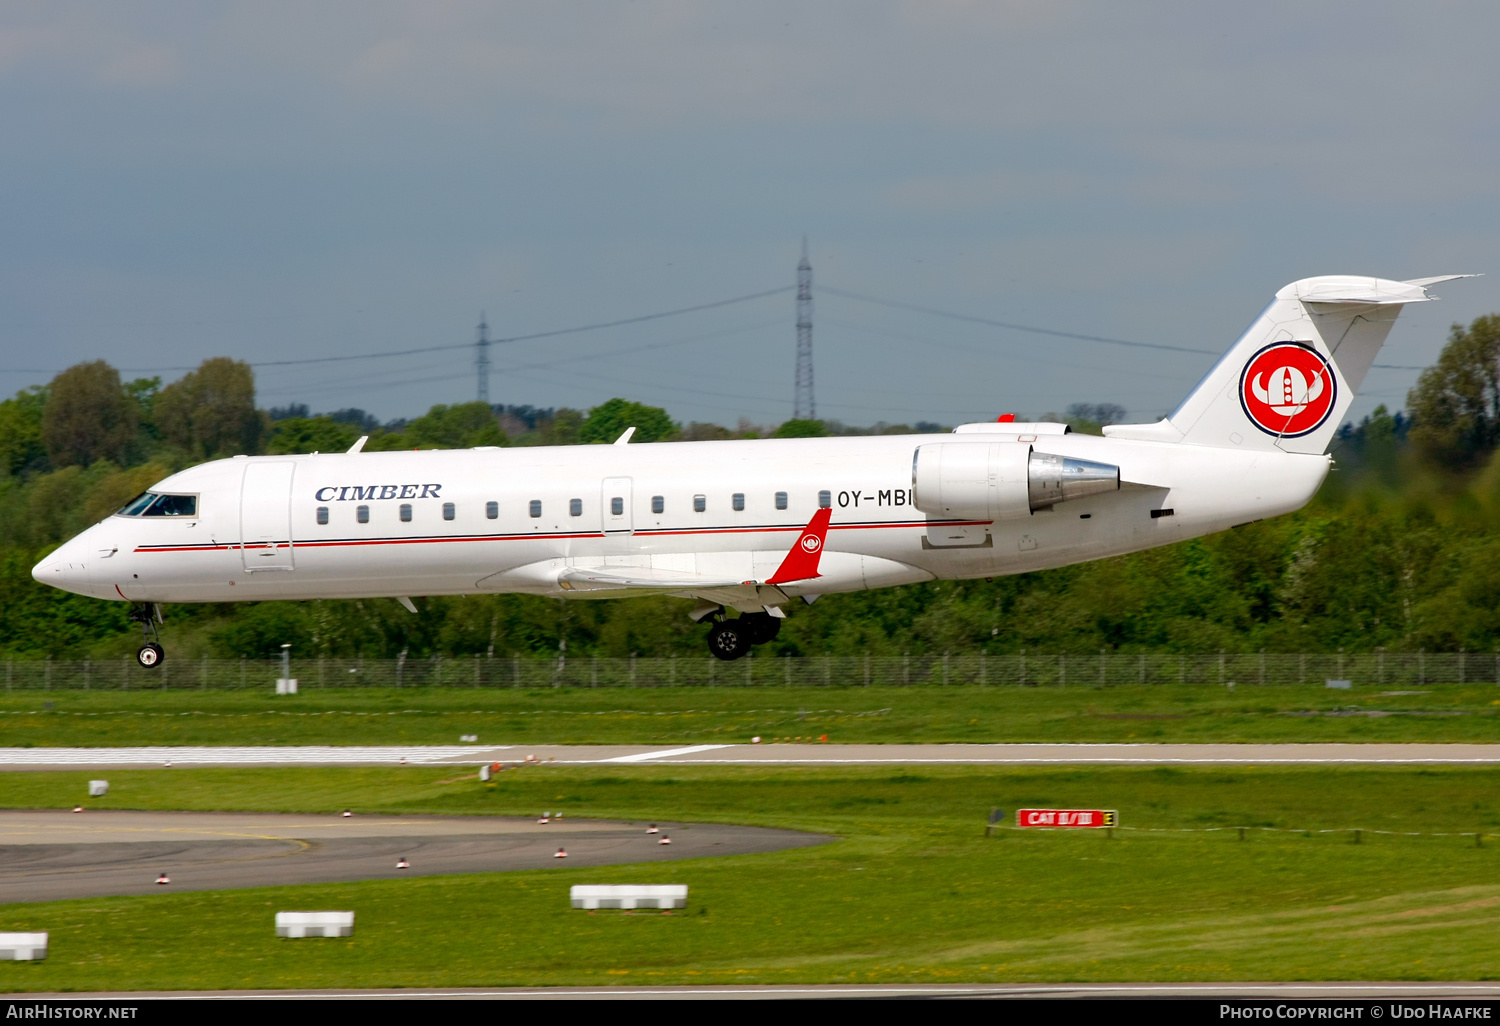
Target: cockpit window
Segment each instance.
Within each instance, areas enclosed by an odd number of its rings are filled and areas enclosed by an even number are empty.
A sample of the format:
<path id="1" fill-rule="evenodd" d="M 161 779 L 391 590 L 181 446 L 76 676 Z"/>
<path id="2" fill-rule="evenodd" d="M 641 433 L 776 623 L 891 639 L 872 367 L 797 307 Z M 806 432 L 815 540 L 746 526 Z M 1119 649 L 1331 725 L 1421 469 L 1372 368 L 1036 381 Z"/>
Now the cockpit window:
<path id="1" fill-rule="evenodd" d="M 117 515 L 126 516 L 139 516 L 148 505 L 158 497 L 155 493 L 145 492 L 130 501 L 126 506 L 119 510 Z"/>
<path id="2" fill-rule="evenodd" d="M 146 492 L 129 503 L 119 511 L 118 515 L 127 516 L 195 517 L 197 513 L 197 495 L 171 495 Z"/>
<path id="3" fill-rule="evenodd" d="M 162 516 L 169 517 L 193 517 L 197 515 L 197 495 L 162 495 L 141 514 L 148 517 Z"/>

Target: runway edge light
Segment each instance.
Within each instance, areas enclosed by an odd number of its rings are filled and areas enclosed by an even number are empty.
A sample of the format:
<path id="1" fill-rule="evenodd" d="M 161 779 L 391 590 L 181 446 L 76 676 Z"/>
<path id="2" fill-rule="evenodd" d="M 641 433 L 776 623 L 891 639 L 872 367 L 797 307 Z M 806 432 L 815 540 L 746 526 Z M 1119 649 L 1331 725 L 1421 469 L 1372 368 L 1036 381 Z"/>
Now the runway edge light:
<path id="1" fill-rule="evenodd" d="M 317 937 L 352 937 L 355 913 L 351 911 L 335 911 L 301 912 L 292 911 L 275 913 L 276 937 L 294 939 Z"/>
<path id="2" fill-rule="evenodd" d="M 0 960 L 43 960 L 48 956 L 48 932 L 8 932 L 0 934 Z"/>
<path id="3" fill-rule="evenodd" d="M 688 893 L 688 886 L 684 884 L 660 885 L 575 885 L 570 888 L 570 902 L 574 909 L 627 909 L 650 908 L 669 909 L 685 907 Z"/>

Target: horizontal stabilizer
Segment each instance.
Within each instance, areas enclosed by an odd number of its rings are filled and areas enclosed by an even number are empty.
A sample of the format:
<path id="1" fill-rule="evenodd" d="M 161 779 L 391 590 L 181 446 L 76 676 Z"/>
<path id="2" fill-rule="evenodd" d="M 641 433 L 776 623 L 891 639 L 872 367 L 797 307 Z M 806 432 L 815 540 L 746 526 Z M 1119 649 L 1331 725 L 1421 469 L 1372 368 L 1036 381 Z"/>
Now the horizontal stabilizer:
<path id="1" fill-rule="evenodd" d="M 1471 277 L 1478 277 L 1483 275 L 1470 273 L 1472 274 L 1454 274 L 1408 280 L 1403 284 L 1424 287 L 1434 284 Z"/>
<path id="2" fill-rule="evenodd" d="M 1304 303 L 1374 305 L 1401 305 L 1430 300 L 1421 284 L 1382 279 L 1350 276 L 1324 276 L 1300 281 L 1277 293 L 1280 298 L 1294 298 Z"/>

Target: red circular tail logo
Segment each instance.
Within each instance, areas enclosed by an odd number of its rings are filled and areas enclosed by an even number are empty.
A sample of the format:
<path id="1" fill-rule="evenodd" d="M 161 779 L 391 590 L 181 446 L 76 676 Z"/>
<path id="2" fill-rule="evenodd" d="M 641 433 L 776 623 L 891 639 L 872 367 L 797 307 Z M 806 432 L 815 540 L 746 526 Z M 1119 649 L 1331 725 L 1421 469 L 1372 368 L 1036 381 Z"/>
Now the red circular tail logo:
<path id="1" fill-rule="evenodd" d="M 1337 380 L 1330 363 L 1308 343 L 1282 342 L 1265 347 L 1255 354 L 1244 368 L 1240 382 L 1240 401 L 1247 416 L 1261 431 L 1281 437 L 1296 437 L 1314 431 L 1324 423 L 1332 411 L 1336 400 Z"/>
<path id="2" fill-rule="evenodd" d="M 821 541 L 815 534 L 808 534 L 803 536 L 800 544 L 802 549 L 806 552 L 811 553 L 817 552 L 821 546 Z"/>

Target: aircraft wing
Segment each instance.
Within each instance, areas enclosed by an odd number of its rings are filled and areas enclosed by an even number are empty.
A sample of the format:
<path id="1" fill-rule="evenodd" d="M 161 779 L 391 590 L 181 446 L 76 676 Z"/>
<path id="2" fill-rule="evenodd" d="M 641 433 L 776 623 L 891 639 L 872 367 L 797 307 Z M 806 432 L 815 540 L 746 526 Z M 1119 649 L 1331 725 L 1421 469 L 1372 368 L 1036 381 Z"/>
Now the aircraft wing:
<path id="1" fill-rule="evenodd" d="M 733 587 L 757 582 L 710 577 L 698 574 L 645 567 L 575 567 L 561 571 L 558 576 L 559 583 L 565 590 L 629 589 L 654 589 L 675 591 Z"/>
<path id="2" fill-rule="evenodd" d="M 632 589 L 655 589 L 673 591 L 698 591 L 743 586 L 776 585 L 814 579 L 819 576 L 818 567 L 831 517 L 832 509 L 820 508 L 802 531 L 776 571 L 764 581 L 715 578 L 695 573 L 635 566 L 603 567 L 573 567 L 561 571 L 558 576 L 559 585 L 566 590 Z"/>

